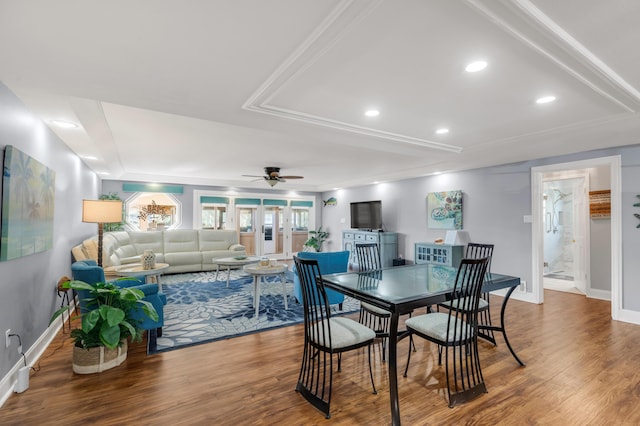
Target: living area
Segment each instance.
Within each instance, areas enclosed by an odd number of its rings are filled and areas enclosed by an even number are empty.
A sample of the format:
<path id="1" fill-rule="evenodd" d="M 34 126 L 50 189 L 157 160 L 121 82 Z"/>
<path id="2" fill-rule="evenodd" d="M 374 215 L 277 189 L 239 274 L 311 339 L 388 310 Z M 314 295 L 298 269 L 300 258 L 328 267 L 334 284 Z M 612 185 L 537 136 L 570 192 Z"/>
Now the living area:
<path id="1" fill-rule="evenodd" d="M 527 365 L 521 368 L 504 343 L 478 345 L 488 393 L 450 410 L 437 345 L 401 340 L 396 351 L 400 368 L 411 362 L 408 377 L 392 377 L 379 338 L 372 346 L 371 363 L 364 348 L 343 356 L 340 372 L 333 368 L 332 421 L 341 424 L 390 424 L 390 398 L 396 384 L 404 424 L 522 423 L 523 419 L 542 424 L 640 423 L 633 344 L 639 340 L 640 307 L 637 229 L 640 150 L 638 63 L 628 54 L 635 51 L 640 7 L 633 2 L 466 1 L 462 2 L 315 0 L 175 3 L 62 2 L 4 2 L 0 8 L 0 145 L 17 158 L 4 171 L 1 197 L 14 207 L 2 210 L 0 329 L 7 338 L 0 352 L 0 424 L 108 423 L 235 424 L 318 424 L 326 420 L 295 390 L 304 349 L 304 328 L 300 323 L 198 345 L 187 326 L 214 311 L 239 323 L 297 315 L 292 260 L 315 230 L 329 232 L 321 253 L 339 253 L 357 238 L 394 239 L 395 254 L 388 258 L 413 267 L 420 248 L 446 238 L 446 229 L 430 227 L 429 194 L 460 192 L 463 200 L 462 228 L 472 241 L 495 244 L 491 270 L 520 279 L 505 312 L 511 344 Z M 88 375 L 73 373 L 69 321 L 49 323 L 53 313 L 68 306 L 72 292 L 63 287 L 75 261 L 96 259 L 104 252 L 105 280 L 144 273 L 142 286 L 99 289 L 133 304 L 152 322 L 140 342 L 129 341 L 128 358 L 110 370 Z M 570 241 L 583 294 L 568 294 L 543 287 L 545 234 Z M 565 179 L 581 179 L 583 232 L 570 236 L 573 216 L 545 192 L 545 183 Z M 83 200 L 98 200 L 103 194 L 123 201 L 122 230 L 105 230 L 111 222 L 83 221 Z M 213 262 L 217 259 L 264 258 L 288 265 L 283 287 L 278 273 L 260 282 L 249 272 Z M 147 342 L 163 314 L 165 339 L 173 325 L 183 323 L 184 347 L 150 354 Z M 381 202 L 381 225 L 375 231 L 351 229 L 351 203 Z M 215 300 L 212 305 L 173 316 L 159 296 L 160 286 L 166 298 Z M 37 236 L 10 250 L 6 228 Z M 97 248 L 98 224 L 105 224 L 104 251 Z M 105 315 L 117 323 L 121 312 L 105 308 Z M 144 270 L 145 249 L 157 266 Z M 491 294 L 491 302 L 502 303 L 505 291 Z M 258 285 L 263 286 L 258 304 L 253 295 Z M 370 366 L 378 395 L 371 393 Z M 72 330 L 81 329 L 81 321 L 71 319 Z M 228 310 L 229 306 L 246 308 L 246 314 Z M 349 311 L 339 318 L 359 319 Z"/>

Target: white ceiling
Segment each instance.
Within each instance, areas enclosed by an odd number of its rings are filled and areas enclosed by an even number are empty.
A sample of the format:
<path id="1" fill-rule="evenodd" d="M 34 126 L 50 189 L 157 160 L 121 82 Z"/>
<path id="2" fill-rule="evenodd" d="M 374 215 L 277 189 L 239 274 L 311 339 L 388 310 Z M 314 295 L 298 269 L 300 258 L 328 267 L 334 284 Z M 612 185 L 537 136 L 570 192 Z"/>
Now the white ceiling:
<path id="1" fill-rule="evenodd" d="M 275 189 L 318 191 L 480 167 L 640 142 L 640 62 L 638 58 L 640 2 L 633 0 L 269 0 L 134 0 L 29 0 L 0 0 L 0 79 L 48 124 L 55 118 L 79 123 L 78 129 L 50 128 L 80 156 L 95 156 L 84 162 L 105 179 L 266 188 L 267 184 L 241 175 L 261 175 L 264 166 L 279 166 L 283 175 L 302 175 L 306 178 L 278 184 Z M 464 71 L 467 62 L 484 58 L 490 65 L 483 71 L 471 74 Z M 535 99 L 550 93 L 558 98 L 554 103 L 537 105 Z M 377 118 L 364 117 L 365 109 L 380 109 Z M 434 133 L 441 126 L 451 129 L 445 136 Z"/>

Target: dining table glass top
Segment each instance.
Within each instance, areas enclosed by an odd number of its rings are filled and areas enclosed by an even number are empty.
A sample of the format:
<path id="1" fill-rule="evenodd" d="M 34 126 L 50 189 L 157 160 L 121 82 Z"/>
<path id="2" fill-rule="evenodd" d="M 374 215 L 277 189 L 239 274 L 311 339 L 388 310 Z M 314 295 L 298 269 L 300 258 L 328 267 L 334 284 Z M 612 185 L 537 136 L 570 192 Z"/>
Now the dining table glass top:
<path id="1" fill-rule="evenodd" d="M 324 283 L 331 288 L 347 293 L 363 295 L 368 299 L 377 300 L 395 305 L 412 302 L 422 299 L 428 299 L 449 293 L 453 290 L 457 272 L 457 268 L 426 264 L 394 267 L 365 272 L 353 272 L 322 275 Z M 504 288 L 506 283 L 513 284 L 516 277 L 493 273 L 487 273 L 483 287 L 483 291 L 490 291 L 491 287 Z"/>

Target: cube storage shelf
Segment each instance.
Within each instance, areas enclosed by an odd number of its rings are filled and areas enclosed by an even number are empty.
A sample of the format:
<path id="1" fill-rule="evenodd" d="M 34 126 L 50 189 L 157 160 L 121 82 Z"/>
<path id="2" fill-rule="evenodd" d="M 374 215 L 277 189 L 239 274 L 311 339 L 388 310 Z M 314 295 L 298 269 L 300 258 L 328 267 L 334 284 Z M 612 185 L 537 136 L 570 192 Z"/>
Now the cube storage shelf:
<path id="1" fill-rule="evenodd" d="M 460 245 L 438 244 L 432 243 L 415 243 L 415 260 L 416 264 L 430 264 L 454 267 L 458 267 L 462 258 L 464 257 L 465 245 Z"/>

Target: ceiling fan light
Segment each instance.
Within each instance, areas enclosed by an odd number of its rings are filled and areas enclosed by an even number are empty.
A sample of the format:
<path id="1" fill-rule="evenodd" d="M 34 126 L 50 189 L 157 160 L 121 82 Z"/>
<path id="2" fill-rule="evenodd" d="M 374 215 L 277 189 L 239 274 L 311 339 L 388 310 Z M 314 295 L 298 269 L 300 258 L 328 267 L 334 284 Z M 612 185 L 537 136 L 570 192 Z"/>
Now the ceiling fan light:
<path id="1" fill-rule="evenodd" d="M 266 180 L 268 184 L 272 187 L 276 185 L 278 182 L 278 180 L 274 179 L 268 179 Z"/>
<path id="2" fill-rule="evenodd" d="M 480 71 L 485 69 L 488 65 L 486 61 L 479 60 L 481 61 L 476 61 L 469 64 L 465 67 L 465 71 L 472 73 Z"/>

